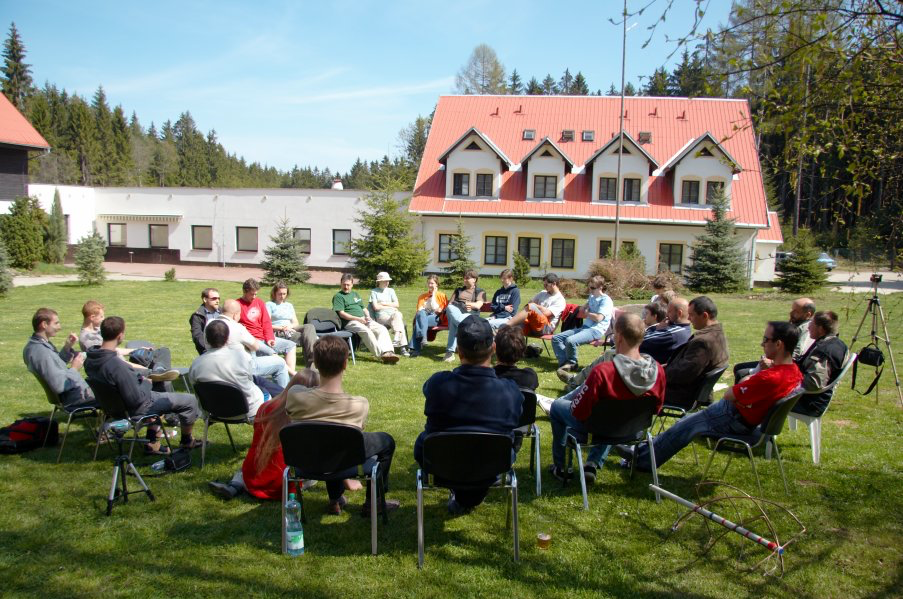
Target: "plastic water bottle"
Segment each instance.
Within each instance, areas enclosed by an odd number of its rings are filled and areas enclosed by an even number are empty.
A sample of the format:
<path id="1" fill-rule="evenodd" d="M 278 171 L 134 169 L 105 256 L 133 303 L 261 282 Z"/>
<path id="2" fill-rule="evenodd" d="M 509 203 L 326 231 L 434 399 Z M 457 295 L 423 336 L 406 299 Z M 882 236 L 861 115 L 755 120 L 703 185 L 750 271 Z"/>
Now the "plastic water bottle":
<path id="1" fill-rule="evenodd" d="M 300 504 L 295 498 L 295 494 L 291 493 L 285 506 L 286 546 L 286 554 L 295 557 L 304 554 L 304 536 L 301 518 L 301 509 Z"/>
<path id="2" fill-rule="evenodd" d="M 164 460 L 160 460 L 158 461 L 153 463 L 151 466 L 152 471 L 157 472 L 161 472 L 165 470 L 166 465 L 166 461 Z"/>

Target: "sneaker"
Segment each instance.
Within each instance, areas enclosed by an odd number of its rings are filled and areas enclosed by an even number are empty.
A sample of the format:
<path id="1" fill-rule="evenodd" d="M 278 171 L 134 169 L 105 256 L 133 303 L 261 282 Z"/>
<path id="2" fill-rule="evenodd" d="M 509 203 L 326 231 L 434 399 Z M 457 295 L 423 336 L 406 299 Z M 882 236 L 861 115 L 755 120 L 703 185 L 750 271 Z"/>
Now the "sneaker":
<path id="1" fill-rule="evenodd" d="M 176 380 L 180 375 L 179 371 L 174 369 L 166 370 L 160 372 L 153 372 L 146 377 L 153 382 L 163 382 Z"/>
<path id="2" fill-rule="evenodd" d="M 623 458 L 628 460 L 632 460 L 634 456 L 634 447 L 632 446 L 618 444 L 613 447 L 616 453 Z"/>
<path id="3" fill-rule="evenodd" d="M 443 362 L 447 362 L 450 363 L 455 361 L 455 353 L 453 352 L 446 352 L 443 359 Z"/>
<path id="4" fill-rule="evenodd" d="M 567 369 L 566 370 L 564 366 L 556 370 L 557 377 L 564 383 L 569 384 L 575 376 L 571 371 L 571 369 Z"/>
<path id="5" fill-rule="evenodd" d="M 343 508 L 347 503 L 347 499 L 342 494 L 338 500 L 329 502 L 326 509 L 326 513 L 332 515 L 341 515 Z"/>
<path id="6" fill-rule="evenodd" d="M 549 397 L 537 394 L 537 403 L 540 408 L 547 414 L 549 414 L 551 409 L 554 398 Z"/>
<path id="7" fill-rule="evenodd" d="M 421 353 L 419 350 L 410 350 L 407 357 L 414 358 L 420 357 Z"/>
<path id="8" fill-rule="evenodd" d="M 317 484 L 318 480 L 313 480 L 305 479 L 302 484 L 302 490 L 307 490 L 313 487 Z"/>
<path id="9" fill-rule="evenodd" d="M 473 508 L 466 507 L 457 502 L 454 493 L 451 493 L 448 500 L 447 504 L 447 508 L 448 512 L 451 516 L 458 516 L 466 514 L 472 511 Z"/>
<path id="10" fill-rule="evenodd" d="M 232 499 L 238 495 L 239 490 L 235 487 L 228 483 L 222 483 L 214 481 L 210 481 L 208 484 L 209 489 L 216 495 L 222 499 L 227 501 Z"/>
<path id="11" fill-rule="evenodd" d="M 411 353 L 408 349 L 406 345 L 401 348 L 401 355 L 404 357 L 411 357 Z"/>
<path id="12" fill-rule="evenodd" d="M 398 362 L 399 358 L 394 352 L 386 352 L 381 355 L 382 362 L 389 364 L 394 364 Z"/>
<path id="13" fill-rule="evenodd" d="M 572 471 L 565 471 L 565 469 L 554 464 L 551 464 L 549 470 L 551 475 L 558 480 L 562 482 L 566 482 L 572 476 Z"/>
<path id="14" fill-rule="evenodd" d="M 576 363 L 572 363 L 568 362 L 560 366 L 558 369 L 559 372 L 572 372 L 577 370 L 577 366 Z"/>
<path id="15" fill-rule="evenodd" d="M 391 512 L 396 510 L 400 507 L 400 503 L 398 500 L 386 499 L 385 504 L 386 512 Z M 361 508 L 360 515 L 364 518 L 370 517 L 370 506 L 368 503 L 364 503 Z M 377 514 L 382 515 L 382 511 L 381 506 L 377 506 Z"/>
<path id="16" fill-rule="evenodd" d="M 597 472 L 598 467 L 591 462 L 588 462 L 584 465 L 583 472 L 584 479 L 587 485 L 591 485 L 595 483 Z"/>

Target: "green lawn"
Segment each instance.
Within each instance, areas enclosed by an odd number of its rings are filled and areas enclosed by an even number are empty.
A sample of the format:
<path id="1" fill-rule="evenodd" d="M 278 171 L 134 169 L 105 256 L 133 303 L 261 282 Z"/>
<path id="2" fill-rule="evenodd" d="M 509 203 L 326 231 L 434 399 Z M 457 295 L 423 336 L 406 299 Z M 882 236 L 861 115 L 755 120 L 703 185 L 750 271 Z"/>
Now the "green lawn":
<path id="1" fill-rule="evenodd" d="M 787 550 L 784 578 L 763 577 L 760 570 L 746 570 L 766 554 L 735 534 L 721 540 L 705 558 L 698 559 L 707 536 L 701 521 L 692 521 L 670 537 L 667 532 L 679 512 L 674 503 L 656 504 L 647 487 L 650 477 L 639 472 L 631 481 L 611 457 L 590 493 L 590 512 L 582 511 L 578 483 L 565 487 L 545 476 L 542 498 L 535 497 L 525 450 L 518 461 L 521 505 L 521 563 L 512 561 L 510 535 L 504 528 L 505 505 L 500 492 L 470 515 L 452 519 L 445 513 L 445 492 L 426 494 L 426 567 L 417 571 L 413 442 L 423 425 L 421 384 L 432 372 L 452 366 L 441 362 L 444 334 L 418 358 L 387 367 L 363 352 L 346 376 L 346 390 L 371 399 L 369 429 L 391 432 L 397 443 L 390 492 L 403 506 L 379 532 L 380 556 L 369 556 L 369 523 L 356 515 L 363 493 L 350 494 L 351 513 L 338 517 L 324 516 L 325 490 L 320 485 L 307 494 L 306 556 L 294 560 L 280 555 L 280 505 L 245 499 L 223 502 L 207 492 L 207 480 L 229 478 L 243 456 L 232 454 L 222 425 L 213 427 L 207 468 L 147 479 L 159 499 L 154 503 L 139 495 L 108 518 L 102 513 L 110 481 L 109 451 L 102 449 L 98 462 L 91 462 L 92 442 L 80 426 L 73 428 L 60 466 L 55 464 L 56 448 L 0 458 L 0 594 L 17 597 L 106 596 L 268 596 L 367 597 L 726 596 L 875 597 L 901 594 L 903 515 L 901 459 L 903 414 L 897 402 L 889 367 L 882 378 L 880 401 L 852 393 L 846 380 L 824 421 L 822 465 L 813 466 L 805 428 L 780 436 L 792 495 L 785 496 L 775 463 L 759 461 L 766 497 L 787 504 L 809 531 Z M 0 422 L 6 424 L 24 415 L 49 413 L 45 397 L 21 361 L 21 349 L 30 333 L 30 317 L 38 306 L 57 308 L 66 331 L 79 329 L 81 304 L 92 297 L 106 303 L 108 315 L 124 316 L 129 339 L 145 338 L 170 347 L 177 365 L 188 365 L 195 354 L 188 332 L 187 317 L 197 307 L 203 283 L 111 282 L 97 289 L 62 283 L 13 290 L 0 306 Z M 765 293 L 747 296 L 716 296 L 735 362 L 757 358 L 765 320 L 786 318 L 791 297 Z M 690 498 L 701 473 L 687 448 L 660 470 L 663 487 Z M 817 304 L 840 313 L 843 338 L 848 341 L 864 310 L 864 295 L 823 294 Z M 329 304 L 333 289 L 302 285 L 290 297 L 299 312 Z M 894 340 L 903 344 L 903 293 L 883 298 Z M 542 394 L 559 395 L 553 360 L 545 356 L 530 364 L 540 373 Z M 735 459 L 725 478 L 750 492 L 756 487 L 747 463 Z M 550 427 L 541 417 L 543 464 L 550 463 Z M 537 550 L 535 536 L 545 530 L 554 535 L 550 551 Z M 242 451 L 250 443 L 251 427 L 236 427 L 234 433 Z M 399 289 L 402 305 L 412 307 L 419 288 Z M 240 295 L 239 283 L 218 284 L 225 298 Z M 597 350 L 583 349 L 580 360 L 588 361 Z M 151 460 L 136 459 L 143 473 Z M 763 525 L 750 528 L 765 535 Z"/>

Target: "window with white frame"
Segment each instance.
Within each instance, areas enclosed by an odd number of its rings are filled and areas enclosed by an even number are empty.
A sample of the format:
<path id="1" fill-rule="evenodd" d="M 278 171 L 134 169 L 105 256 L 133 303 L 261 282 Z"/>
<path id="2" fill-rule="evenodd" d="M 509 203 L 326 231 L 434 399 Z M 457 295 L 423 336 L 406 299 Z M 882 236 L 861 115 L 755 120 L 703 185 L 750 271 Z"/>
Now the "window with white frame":
<path id="1" fill-rule="evenodd" d="M 685 180 L 682 182 L 681 197 L 681 203 L 686 204 L 699 204 L 699 192 L 700 182 L 696 180 Z"/>
<path id="2" fill-rule="evenodd" d="M 108 223 L 108 244 L 111 246 L 127 246 L 126 223 Z"/>
<path id="3" fill-rule="evenodd" d="M 486 236 L 484 243 L 484 264 L 489 265 L 507 265 L 507 246 L 508 238 L 504 236 Z"/>
<path id="4" fill-rule="evenodd" d="M 349 246 L 351 239 L 351 230 L 341 229 L 333 229 L 333 255 L 349 255 Z"/>
<path id="5" fill-rule="evenodd" d="M 625 178 L 623 181 L 624 188 L 623 193 L 623 202 L 640 202 L 640 179 L 636 178 Z"/>
<path id="6" fill-rule="evenodd" d="M 307 254 L 311 253 L 311 228 L 293 228 L 293 237 L 299 242 L 299 247 L 301 252 Z"/>
<path id="7" fill-rule="evenodd" d="M 469 183 L 470 175 L 467 173 L 454 173 L 453 178 L 453 196 L 469 196 Z"/>
<path id="8" fill-rule="evenodd" d="M 491 197 L 493 194 L 493 174 L 476 174 L 476 196 L 481 197 Z"/>
<path id="9" fill-rule="evenodd" d="M 613 202 L 616 201 L 617 193 L 617 179 L 613 177 L 600 177 L 599 194 L 599 201 L 609 201 Z"/>

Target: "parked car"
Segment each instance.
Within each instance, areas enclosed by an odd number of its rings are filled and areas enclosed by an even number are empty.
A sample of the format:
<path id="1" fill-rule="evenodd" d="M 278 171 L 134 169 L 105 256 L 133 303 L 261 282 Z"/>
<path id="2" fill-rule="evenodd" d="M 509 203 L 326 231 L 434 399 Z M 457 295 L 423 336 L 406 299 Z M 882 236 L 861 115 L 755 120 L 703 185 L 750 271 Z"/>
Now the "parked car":
<path id="1" fill-rule="evenodd" d="M 791 252 L 779 251 L 775 253 L 775 271 L 782 271 L 782 263 L 794 254 Z"/>
<path id="2" fill-rule="evenodd" d="M 826 252 L 822 252 L 819 256 L 816 261 L 824 266 L 829 272 L 836 267 L 836 261 Z"/>

